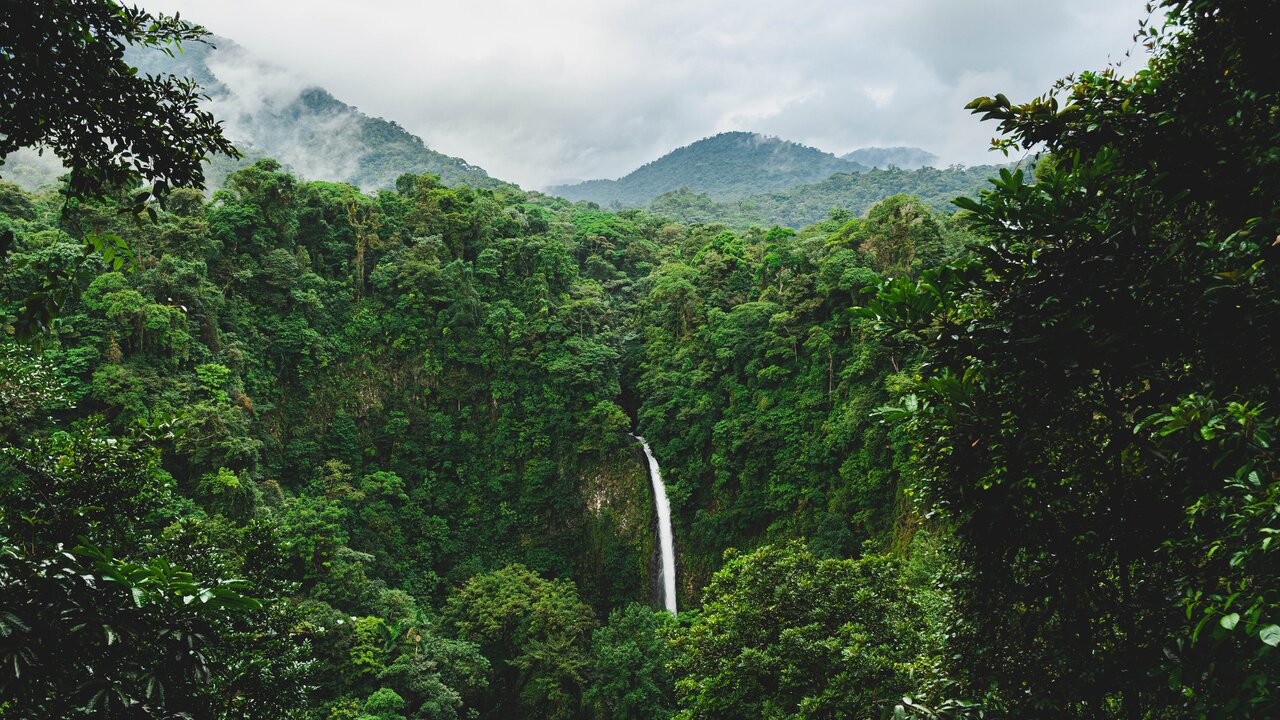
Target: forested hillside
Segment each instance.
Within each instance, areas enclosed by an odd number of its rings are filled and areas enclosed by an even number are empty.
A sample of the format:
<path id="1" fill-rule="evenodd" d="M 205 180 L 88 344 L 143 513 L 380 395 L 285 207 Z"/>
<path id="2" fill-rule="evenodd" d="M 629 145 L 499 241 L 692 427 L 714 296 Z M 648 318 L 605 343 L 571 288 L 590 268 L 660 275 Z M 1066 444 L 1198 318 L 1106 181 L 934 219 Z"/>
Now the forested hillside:
<path id="1" fill-rule="evenodd" d="M 598 180 L 550 188 L 548 192 L 574 200 L 586 200 L 607 208 L 646 207 L 658 214 L 685 223 L 721 223 L 739 230 L 777 225 L 797 230 L 828 218 L 833 211 L 855 216 L 864 214 L 872 205 L 896 194 L 914 195 L 941 212 L 955 211 L 951 201 L 961 195 L 976 197 L 1000 168 L 995 165 L 938 169 L 928 166 L 937 157 L 916 148 L 866 148 L 840 158 L 803 145 L 749 133 L 735 132 L 713 136 L 674 151 L 618 180 Z"/>
<path id="2" fill-rule="evenodd" d="M 68 230 L 90 227 L 127 233 L 137 260 L 135 272 L 97 272 L 78 302 L 64 309 L 42 352 L 23 361 L 35 376 L 10 377 L 6 391 L 41 393 L 26 411 L 7 416 L 6 435 L 28 439 L 7 458 L 7 501 L 23 508 L 38 538 L 75 544 L 57 500 L 29 494 L 52 456 L 74 469 L 129 464 L 131 477 L 96 468 L 114 496 L 144 509 L 114 552 L 145 558 L 160 555 L 209 577 L 247 577 L 258 594 L 286 591 L 267 612 L 294 626 L 293 638 L 311 643 L 317 707 L 364 698 L 383 684 L 418 704 L 452 707 L 496 696 L 476 645 L 435 638 L 443 602 L 470 577 L 517 563 L 576 584 L 560 585 L 583 614 L 572 636 L 574 655 L 584 651 L 596 613 L 648 597 L 649 505 L 624 412 L 617 404 L 624 326 L 638 295 L 635 283 L 655 261 L 657 228 L 620 218 L 565 212 L 490 191 L 444 189 L 433 176 L 404 176 L 397 191 L 369 198 L 350 186 L 299 182 L 266 160 L 233 175 L 208 206 L 196 193 L 175 193 L 160 221 L 132 231 L 110 206 L 83 209 L 73 226 L 58 218 L 56 196 L 32 197 L 6 185 L 5 225 L 23 238 L 13 258 L 17 266 L 80 256 Z M 37 271 L 7 273 L 4 290 L 10 312 L 31 294 Z M 460 654 L 442 668 L 413 659 L 434 643 Z M 97 544 L 118 536 L 94 515 L 79 531 Z M 32 699 L 47 691 L 37 665 L 25 680 Z M 542 693 L 581 679 L 581 657 L 571 669 Z M 109 438 L 119 457 L 94 458 L 92 446 Z M 115 526 L 121 507 L 109 507 L 105 522 Z M 297 664 L 288 655 L 263 661 Z"/>
<path id="3" fill-rule="evenodd" d="M 777 138 L 746 132 L 724 132 L 677 149 L 616 180 L 596 180 L 549 188 L 547 192 L 574 200 L 592 201 L 606 208 L 642 207 L 660 194 L 685 188 L 719 199 L 735 198 L 821 180 L 839 172 L 859 172 L 867 168 L 817 149 Z"/>
<path id="4" fill-rule="evenodd" d="M 896 196 L 874 207 L 866 218 L 831 219 L 796 232 L 780 228 L 737 235 L 727 230 L 681 242 L 673 256 L 650 274 L 651 291 L 638 310 L 645 342 L 635 381 L 641 398 L 636 415 L 643 434 L 661 449 L 670 494 L 679 512 L 686 592 L 696 596 L 718 566 L 724 549 L 803 537 L 822 557 L 856 557 L 866 541 L 883 546 L 910 542 L 912 532 L 896 524 L 909 521 L 899 472 L 907 450 L 872 414 L 908 381 L 913 354 L 884 344 L 852 310 L 885 277 L 911 277 L 962 254 L 969 236 L 950 221 L 909 196 Z"/>
<path id="5" fill-rule="evenodd" d="M 708 195 L 685 189 L 666 193 L 654 199 L 648 208 L 655 213 L 686 223 L 721 223 L 744 230 L 753 226 L 768 227 L 776 225 L 797 230 L 833 216 L 860 216 L 876 203 L 899 193 L 915 196 L 934 209 L 947 214 L 956 210 L 951 201 L 960 196 L 977 197 L 979 192 L 990 187 L 989 180 L 998 173 L 1000 166 L 957 167 L 940 170 L 927 167 L 911 171 L 894 168 L 856 173 L 838 173 L 818 182 L 750 196 L 742 199 L 718 201 Z"/>
<path id="6" fill-rule="evenodd" d="M 207 579 L 243 577 L 259 596 L 276 594 L 263 610 L 311 646 L 315 662 L 271 667 L 283 675 L 304 672 L 324 689 L 309 696 L 310 708 L 367 705 L 384 689 L 398 694 L 412 714 L 424 705 L 480 707 L 486 716 L 571 716 L 612 700 L 616 679 L 589 672 L 592 627 L 630 622 L 598 642 L 646 642 L 631 625 L 656 633 L 663 623 L 629 604 L 650 602 L 651 509 L 638 451 L 626 433 L 635 426 L 650 434 L 671 477 L 686 601 L 699 599 L 725 549 L 808 535 L 822 558 L 855 555 L 862 542 L 889 535 L 901 508 L 893 455 L 869 409 L 888 400 L 895 362 L 847 314 L 861 288 L 874 285 L 881 271 L 914 273 L 960 251 L 963 236 L 945 219 L 904 196 L 882 204 L 868 217 L 791 231 L 734 233 L 711 226 L 684 227 L 641 212 L 604 213 L 536 195 L 443 187 L 434 176 L 402 176 L 395 190 L 370 197 L 347 185 L 299 182 L 266 160 L 235 173 L 207 205 L 195 191 L 175 191 L 157 222 L 135 229 L 104 204 L 59 217 L 58 195 L 32 196 L 6 183 L 1 223 L 20 237 L 3 290 L 10 318 L 20 314 L 47 264 L 82 258 L 75 234 L 91 229 L 129 236 L 134 271 L 98 270 L 34 353 L 12 347 L 6 393 L 30 399 L 6 417 L 9 504 L 34 522 L 29 531 L 43 543 L 112 543 L 113 552 L 139 559 L 163 557 Z M 491 637 L 492 613 L 526 613 L 503 604 L 514 587 L 533 588 L 529 602 L 545 602 L 542 585 L 560 592 L 545 642 L 563 643 L 550 657 L 521 635 Z M 104 487 L 69 486 L 57 500 L 32 493 L 52 463 L 109 483 Z M 140 515 L 122 526 L 118 506 L 64 519 L 63 512 L 105 492 Z M 415 665 L 417 653 L 439 646 L 460 666 Z M 33 672 L 23 690 L 34 698 L 56 689 Z M 842 429 L 818 448 L 804 441 L 834 424 Z M 251 693 L 235 677 L 219 679 L 219 692 Z M 116 449 L 107 459 L 92 453 L 101 441 Z M 670 687 L 652 701 L 670 707 Z"/>
<path id="7" fill-rule="evenodd" d="M 12 41 L 79 68 L 60 94 L 33 53 L 5 55 L 3 151 L 40 144 L 72 167 L 63 188 L 35 193 L 0 180 L 0 717 L 171 720 L 737 719 L 756 718 L 1154 720 L 1280 717 L 1280 418 L 1280 383 L 1268 358 L 1280 344 L 1279 50 L 1261 4 L 1167 0 L 1139 31 L 1146 67 L 1083 73 L 1021 105 L 1000 93 L 968 105 L 999 132 L 995 147 L 1036 161 L 1000 167 L 837 174 L 800 192 L 718 202 L 711 191 L 670 193 L 648 209 L 607 210 L 506 185 L 449 187 L 434 173 L 402 173 L 384 190 L 297 177 L 272 158 L 255 159 L 206 196 L 196 156 L 235 152 L 189 86 L 135 76 L 120 45 L 197 43 L 204 29 L 100 0 L 69 11 L 50 5 Z M 659 463 L 673 511 L 679 614 L 661 610 L 653 498 L 638 435 Z"/>

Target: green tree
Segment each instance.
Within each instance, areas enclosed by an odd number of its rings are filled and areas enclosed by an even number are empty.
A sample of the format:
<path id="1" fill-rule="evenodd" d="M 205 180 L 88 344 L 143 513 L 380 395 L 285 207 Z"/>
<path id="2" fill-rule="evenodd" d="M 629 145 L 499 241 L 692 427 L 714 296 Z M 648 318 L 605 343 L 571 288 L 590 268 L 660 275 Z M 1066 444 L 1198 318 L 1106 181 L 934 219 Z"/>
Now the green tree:
<path id="1" fill-rule="evenodd" d="M 496 716 L 564 718 L 576 717 L 586 677 L 590 634 L 595 622 L 589 607 L 582 603 L 571 580 L 547 580 L 521 565 L 514 565 L 474 577 L 449 599 L 444 616 L 461 638 L 478 643 L 495 667 L 493 693 L 486 704 Z"/>
<path id="2" fill-rule="evenodd" d="M 910 398 L 888 415 L 906 420 L 921 462 L 920 494 L 954 528 L 961 565 L 952 576 L 962 618 L 953 637 L 953 670 L 975 698 L 994 690 L 1012 715 L 1051 718 L 1274 717 L 1280 710 L 1273 680 L 1280 666 L 1277 566 L 1267 538 L 1279 530 L 1273 508 L 1263 509 L 1280 488 L 1271 441 L 1280 391 L 1274 371 L 1261 362 L 1280 342 L 1276 235 L 1280 226 L 1276 67 L 1280 54 L 1248 2 L 1216 3 L 1190 0 L 1161 3 L 1167 18 L 1138 32 L 1151 54 L 1148 66 L 1128 78 L 1109 70 L 1068 79 L 1044 97 L 1016 105 L 1003 95 L 975 100 L 969 107 L 1000 124 L 998 147 L 1043 148 L 1053 155 L 1028 185 L 1020 172 L 1006 172 L 979 201 L 957 200 L 983 239 L 978 264 L 926 274 L 922 281 L 887 284 L 867 309 L 897 338 L 924 337 L 933 354 Z"/>
<path id="3" fill-rule="evenodd" d="M 242 690 L 232 668 L 243 656 L 233 659 L 226 641 L 238 619 L 261 608 L 260 602 L 245 595 L 246 581 L 213 574 L 198 578 L 148 547 L 145 538 L 154 531 L 157 517 L 174 509 L 171 479 L 158 466 L 154 437 L 112 438 L 98 425 L 86 423 L 69 430 L 50 430 L 36 414 L 51 405 L 66 404 L 56 378 L 37 370 L 39 362 L 13 353 L 1 358 L 0 385 L 16 381 L 44 386 L 21 391 L 30 402 L 15 408 L 29 424 L 19 444 L 0 446 L 0 646 L 0 692 L 7 699 L 2 711 L 15 717 L 96 717 L 149 718 L 186 713 L 209 718 Z M 210 680 L 233 695 L 217 697 L 210 692 Z M 276 690 L 287 696 L 292 692 L 287 682 Z"/>
<path id="4" fill-rule="evenodd" d="M 233 615 L 260 608 L 258 602 L 242 595 L 243 583 L 224 580 L 204 582 L 158 558 L 142 564 L 123 560 L 93 546 L 28 550 L 4 540 L 0 545 L 0 658 L 6 667 L 0 675 L 0 690 L 7 699 L 2 711 L 15 717 L 92 717 L 151 718 L 184 712 L 211 718 L 215 700 L 208 695 L 205 684 L 212 674 L 222 675 L 228 671 L 210 660 Z"/>
<path id="5" fill-rule="evenodd" d="M 401 695 L 405 702 L 405 716 L 413 720 L 455 720 L 468 717 L 465 700 L 480 697 L 487 686 L 490 666 L 475 644 L 436 636 L 419 630 L 411 652 L 403 652 L 379 674 L 378 680 Z"/>
<path id="6" fill-rule="evenodd" d="M 800 543 L 764 547 L 748 554 L 726 553 L 727 561 L 706 589 L 703 607 L 674 638 L 676 686 L 681 718 L 872 718 L 884 716 L 886 703 L 897 699 L 912 683 L 904 667 L 925 650 L 922 611 L 912 591 L 903 582 L 898 564 L 886 557 L 868 556 L 858 560 L 819 559 Z"/>
<path id="7" fill-rule="evenodd" d="M 675 627 L 674 616 L 664 611 L 655 611 L 644 605 L 632 603 L 611 611 L 608 623 L 593 632 L 591 650 L 591 682 L 583 697 L 584 704 L 598 718 L 633 718 L 637 720 L 658 720 L 671 717 L 674 711 L 674 679 L 669 668 L 672 656 L 667 636 Z"/>
<path id="8" fill-rule="evenodd" d="M 69 189 L 77 195 L 95 195 L 111 188 L 127 187 L 138 175 L 150 181 L 157 196 L 171 188 L 203 185 L 202 159 L 211 152 L 239 156 L 211 114 L 198 106 L 203 96 L 194 81 L 173 76 L 141 76 L 123 60 L 126 45 L 153 46 L 171 54 L 185 42 L 203 42 L 208 31 L 172 16 L 156 15 L 109 0 L 41 0 L 8 4 L 0 29 L 0 88 L 0 160 L 22 147 L 49 148 L 70 170 Z"/>
<path id="9" fill-rule="evenodd" d="M 404 720 L 404 716 L 399 712 L 405 708 L 405 700 L 393 690 L 386 688 L 381 688 L 373 693 L 365 702 L 363 708 L 366 716 L 378 720 Z"/>

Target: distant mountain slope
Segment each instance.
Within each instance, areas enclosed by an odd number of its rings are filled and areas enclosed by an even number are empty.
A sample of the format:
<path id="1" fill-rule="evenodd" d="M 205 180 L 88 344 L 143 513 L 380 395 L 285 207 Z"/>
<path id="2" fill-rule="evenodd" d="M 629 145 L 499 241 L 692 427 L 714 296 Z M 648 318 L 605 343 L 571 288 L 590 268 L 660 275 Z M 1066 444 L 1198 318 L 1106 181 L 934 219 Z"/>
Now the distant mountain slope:
<path id="1" fill-rule="evenodd" d="M 827 218 L 833 208 L 861 215 L 876 202 L 900 193 L 918 196 L 926 204 L 946 212 L 954 210 L 951 200 L 960 195 L 974 196 L 988 185 L 988 179 L 998 174 L 1000 166 L 976 166 L 944 169 L 924 168 L 915 170 L 889 169 L 874 169 L 864 173 L 836 174 L 818 183 L 802 185 L 777 192 L 759 194 L 736 200 L 718 201 L 705 194 L 684 190 L 667 193 L 655 199 L 649 206 L 652 211 L 683 223 L 720 223 L 740 229 L 755 225 L 765 227 L 776 225 L 798 229 Z"/>
<path id="2" fill-rule="evenodd" d="M 12 182 L 29 191 L 33 191 L 55 184 L 59 176 L 65 173 L 65 169 L 51 151 L 41 155 L 31 148 L 21 148 L 0 160 L 0 179 Z"/>
<path id="3" fill-rule="evenodd" d="M 273 157 L 291 171 L 309 179 L 352 183 L 367 191 L 391 188 L 400 174 L 429 172 L 439 175 L 446 185 L 494 186 L 506 184 L 489 176 L 484 169 L 428 148 L 422 140 L 393 121 L 371 117 L 342 102 L 322 88 L 309 86 L 281 69 L 262 63 L 229 39 L 213 37 L 213 46 L 189 42 L 174 58 L 157 49 L 129 47 L 125 59 L 146 74 L 171 74 L 194 78 L 210 97 L 210 107 L 245 157 L 239 161 L 217 156 L 206 164 L 206 189 L 218 189 L 229 173 L 262 157 Z M 54 156 L 23 149 L 9 156 L 0 167 L 0 176 L 32 189 L 52 183 L 65 171 Z"/>
<path id="4" fill-rule="evenodd" d="M 929 166 L 936 167 L 939 160 L 938 156 L 919 148 L 911 147 L 870 147 L 858 149 L 840 157 L 845 160 L 856 162 L 869 167 L 880 168 L 896 167 L 908 170 Z"/>
<path id="5" fill-rule="evenodd" d="M 684 188 L 721 200 L 732 199 L 818 181 L 837 173 L 858 172 L 867 168 L 817 149 L 781 139 L 745 132 L 726 132 L 696 142 L 673 151 L 617 180 L 596 180 L 549 188 L 548 193 L 574 200 L 593 201 L 607 207 L 618 205 L 626 207 L 643 206 L 659 195 Z"/>
<path id="6" fill-rule="evenodd" d="M 216 49 L 197 43 L 187 44 L 184 53 L 171 58 L 159 50 L 130 47 L 125 58 L 145 73 L 171 73 L 195 78 L 211 97 L 212 110 L 225 124 L 228 136 L 250 157 L 270 156 L 306 178 L 347 182 L 368 190 L 391 188 L 399 174 L 429 172 L 440 175 L 445 184 L 483 186 L 500 184 L 479 167 L 428 148 L 421 139 L 394 122 L 371 117 L 342 102 L 322 88 L 306 85 L 285 71 L 262 63 L 229 39 L 212 38 Z M 217 186 L 230 166 L 224 162 L 211 167 L 210 184 Z"/>

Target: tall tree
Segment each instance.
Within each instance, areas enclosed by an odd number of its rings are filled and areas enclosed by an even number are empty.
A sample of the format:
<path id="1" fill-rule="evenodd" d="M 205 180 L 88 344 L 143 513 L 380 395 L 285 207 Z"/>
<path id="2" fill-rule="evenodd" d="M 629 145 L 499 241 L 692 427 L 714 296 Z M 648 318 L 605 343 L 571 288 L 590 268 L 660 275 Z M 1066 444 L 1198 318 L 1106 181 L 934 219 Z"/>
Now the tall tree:
<path id="1" fill-rule="evenodd" d="M 198 107 L 203 96 L 196 82 L 182 77 L 141 75 L 123 59 L 126 45 L 152 46 L 168 53 L 181 52 L 182 42 L 203 42 L 208 31 L 174 16 L 157 15 L 110 0 L 5 0 L 0 18 L 0 158 L 22 147 L 48 148 L 70 168 L 69 189 L 77 195 L 97 194 L 112 188 L 127 187 L 137 176 L 153 182 L 153 192 L 161 196 L 168 188 L 203 185 L 202 159 L 209 153 L 238 154 L 211 113 Z"/>
<path id="2" fill-rule="evenodd" d="M 799 542 L 781 546 L 765 546 L 747 555 L 729 551 L 725 565 L 708 586 L 701 610 L 674 641 L 677 696 L 682 710 L 675 716 L 684 720 L 720 718 L 865 718 L 882 716 L 887 702 L 897 699 L 910 686 L 906 669 L 924 648 L 923 614 L 912 590 L 904 585 L 894 560 L 870 555 L 859 560 L 819 559 Z"/>
<path id="3" fill-rule="evenodd" d="M 954 635 L 956 670 L 976 696 L 993 690 L 1013 716 L 1054 717 L 1275 717 L 1280 711 L 1274 678 L 1280 669 L 1280 569 L 1269 539 L 1280 527 L 1273 500 L 1280 492 L 1280 469 L 1271 446 L 1280 386 L 1266 359 L 1280 343 L 1280 285 L 1276 271 L 1280 189 L 1279 48 L 1260 15 L 1266 3 L 1167 0 L 1164 24 L 1144 25 L 1137 36 L 1151 51 L 1149 66 L 1127 78 L 1112 70 L 1069 78 L 1048 94 L 1019 106 L 1002 95 L 974 100 L 970 108 L 1001 125 L 997 148 L 1041 148 L 1050 155 L 1032 183 L 1008 170 L 979 201 L 957 200 L 984 240 L 979 263 L 888 283 L 866 310 L 887 328 L 917 332 L 934 352 L 913 397 L 893 412 L 913 425 L 922 469 L 921 493 L 954 527 L 963 568 L 953 575 L 963 621 Z"/>
<path id="4" fill-rule="evenodd" d="M 477 643 L 496 666 L 494 688 L 485 705 L 502 717 L 541 717 L 564 720 L 578 715 L 581 691 L 585 684 L 587 647 L 595 621 L 589 607 L 582 603 L 571 580 L 547 580 L 521 565 L 514 565 L 474 577 L 451 598 L 444 615 L 463 638 Z"/>

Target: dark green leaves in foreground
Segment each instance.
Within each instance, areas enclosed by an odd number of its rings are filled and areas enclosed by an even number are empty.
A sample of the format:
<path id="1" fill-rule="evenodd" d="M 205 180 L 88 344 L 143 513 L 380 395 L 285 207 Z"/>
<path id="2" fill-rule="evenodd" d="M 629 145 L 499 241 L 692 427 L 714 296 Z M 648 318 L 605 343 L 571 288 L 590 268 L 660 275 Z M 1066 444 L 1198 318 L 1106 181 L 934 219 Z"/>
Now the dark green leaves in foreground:
<path id="1" fill-rule="evenodd" d="M 0 587 L 5 595 L 0 607 L 0 660 L 6 669 L 0 677 L 0 691 L 8 700 L 4 710 L 18 717 L 67 717 L 72 716 L 149 717 L 160 708 L 201 713 L 199 685 L 208 681 L 210 644 L 215 641 L 218 627 L 232 614 L 259 609 L 259 602 L 240 594 L 245 583 L 231 580 L 207 584 L 159 559 L 143 564 L 119 560 L 100 548 L 81 546 L 45 557 L 27 555 L 22 547 L 5 542 L 0 549 Z"/>
<path id="2" fill-rule="evenodd" d="M 985 694 L 1018 717 L 1274 717 L 1280 710 L 1274 679 L 1280 671 L 1275 625 L 1280 621 L 1280 567 L 1273 537 L 1280 529 L 1280 472 L 1273 449 L 1280 384 L 1265 361 L 1280 344 L 1280 295 L 1273 248 L 1280 225 L 1277 111 L 1280 100 L 1272 75 L 1280 57 L 1249 3 L 1169 2 L 1165 29 L 1140 32 L 1153 53 L 1148 67 L 1127 78 L 1109 71 L 1082 74 L 1059 85 L 1059 94 L 1017 105 L 1001 95 L 975 100 L 970 109 L 1001 124 L 999 147 L 1046 148 L 1051 154 L 1037 169 L 1033 184 L 1006 172 L 977 200 L 958 200 L 970 225 L 988 239 L 974 248 L 982 265 L 961 283 L 896 281 L 884 284 L 864 309 L 882 329 L 921 338 L 931 352 L 905 403 L 883 414 L 912 436 L 921 472 L 916 491 L 953 528 L 959 563 L 953 580 L 961 619 L 954 631 L 954 671 L 974 698 Z"/>
<path id="3" fill-rule="evenodd" d="M 68 189 L 73 196 L 98 195 L 131 185 L 138 176 L 153 183 L 152 191 L 140 194 L 134 204 L 139 210 L 151 193 L 162 197 L 168 189 L 203 185 L 201 160 L 211 153 L 238 154 L 210 113 L 199 105 L 204 96 L 192 80 L 170 76 L 141 76 L 123 60 L 125 45 L 149 46 L 180 53 L 182 42 L 202 42 L 208 31 L 172 16 L 153 15 L 134 7 L 122 7 L 112 0 L 37 0 L 6 5 L 0 59 L 0 160 L 21 147 L 49 148 L 70 170 Z"/>

